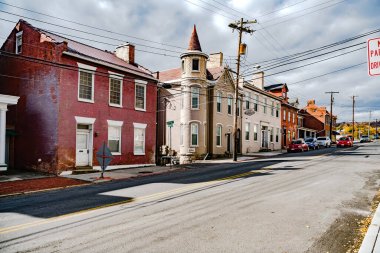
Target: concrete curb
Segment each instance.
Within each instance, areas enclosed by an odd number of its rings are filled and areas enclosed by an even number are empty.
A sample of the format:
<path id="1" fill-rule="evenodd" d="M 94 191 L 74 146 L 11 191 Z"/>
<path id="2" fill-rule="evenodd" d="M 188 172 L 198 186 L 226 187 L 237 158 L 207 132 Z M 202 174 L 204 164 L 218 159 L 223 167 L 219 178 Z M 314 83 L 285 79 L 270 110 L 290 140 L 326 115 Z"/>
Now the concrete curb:
<path id="1" fill-rule="evenodd" d="M 365 236 L 361 246 L 358 253 L 371 253 L 380 252 L 380 240 L 379 236 L 380 228 L 380 206 L 379 204 L 374 215 L 372 219 L 371 223 Z"/>

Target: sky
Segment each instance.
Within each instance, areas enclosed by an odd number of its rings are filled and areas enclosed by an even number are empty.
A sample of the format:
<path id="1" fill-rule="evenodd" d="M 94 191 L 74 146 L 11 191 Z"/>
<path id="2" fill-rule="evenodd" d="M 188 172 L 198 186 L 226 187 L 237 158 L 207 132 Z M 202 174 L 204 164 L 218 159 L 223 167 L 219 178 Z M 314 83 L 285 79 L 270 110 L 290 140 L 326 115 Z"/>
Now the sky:
<path id="1" fill-rule="evenodd" d="M 257 19 L 257 23 L 246 25 L 256 31 L 252 34 L 243 34 L 242 42 L 247 44 L 247 54 L 242 57 L 241 74 L 247 80 L 251 79 L 258 66 L 265 72 L 265 85 L 280 83 L 288 83 L 290 98 L 299 98 L 300 108 L 306 106 L 307 100 L 314 99 L 317 105 L 330 107 L 330 95 L 324 92 L 335 91 L 340 93 L 334 95 L 333 114 L 338 115 L 338 122 L 352 120 L 352 96 L 356 95 L 355 121 L 368 121 L 371 113 L 371 120 L 380 119 L 380 76 L 368 76 L 366 43 L 368 39 L 380 37 L 379 32 L 302 57 L 289 59 L 289 56 L 331 44 L 369 32 L 380 29 L 380 0 L 147 0 L 79 0 L 0 0 L 0 39 L 1 45 L 21 17 L 36 27 L 64 34 L 68 37 L 104 50 L 114 51 L 117 45 L 129 42 L 136 45 L 136 62 L 152 71 L 160 71 L 180 67 L 180 54 L 186 51 L 193 26 L 196 25 L 203 53 L 223 52 L 225 63 L 232 68 L 236 68 L 238 33 L 227 26 L 243 17 L 245 21 Z"/>

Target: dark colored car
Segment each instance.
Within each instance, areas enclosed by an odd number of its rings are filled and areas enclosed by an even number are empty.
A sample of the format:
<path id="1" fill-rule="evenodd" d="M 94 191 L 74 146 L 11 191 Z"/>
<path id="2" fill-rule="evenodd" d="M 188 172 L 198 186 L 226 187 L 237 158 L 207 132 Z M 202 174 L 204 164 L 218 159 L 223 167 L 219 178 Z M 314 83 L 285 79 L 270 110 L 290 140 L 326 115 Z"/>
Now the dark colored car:
<path id="1" fill-rule="evenodd" d="M 351 147 L 353 146 L 353 142 L 351 138 L 347 137 L 341 137 L 337 142 L 337 147 Z"/>
<path id="2" fill-rule="evenodd" d="M 308 145 L 307 145 L 303 139 L 296 139 L 298 140 L 293 140 L 289 145 L 287 149 L 287 152 L 294 152 L 299 151 L 303 152 L 304 151 L 308 151 L 309 149 Z"/>
<path id="3" fill-rule="evenodd" d="M 319 149 L 319 146 L 316 138 L 307 138 L 306 140 L 305 138 L 305 143 L 308 145 L 309 149 L 314 149 L 312 150 Z"/>

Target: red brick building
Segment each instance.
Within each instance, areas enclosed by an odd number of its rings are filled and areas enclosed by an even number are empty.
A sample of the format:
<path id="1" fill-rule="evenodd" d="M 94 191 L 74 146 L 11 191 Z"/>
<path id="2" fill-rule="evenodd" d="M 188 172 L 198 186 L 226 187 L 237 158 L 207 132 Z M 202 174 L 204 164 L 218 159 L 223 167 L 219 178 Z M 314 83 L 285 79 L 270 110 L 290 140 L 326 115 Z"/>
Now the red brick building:
<path id="1" fill-rule="evenodd" d="M 282 98 L 281 105 L 281 117 L 282 139 L 282 145 L 285 149 L 292 140 L 298 138 L 298 129 L 297 131 L 298 123 L 298 109 L 296 104 L 290 102 L 287 94 L 289 90 L 286 84 L 275 84 L 268 86 L 264 86 L 265 90 L 278 97 Z"/>
<path id="2" fill-rule="evenodd" d="M 324 136 L 324 124 L 312 115 L 305 110 L 303 109 L 302 109 L 298 111 L 298 134 L 299 138 L 303 138 L 305 139 L 308 137 L 315 137 Z"/>
<path id="3" fill-rule="evenodd" d="M 302 109 L 314 117 L 323 124 L 324 128 L 319 132 L 319 136 L 329 136 L 330 132 L 330 121 L 331 115 L 329 111 L 327 110 L 325 106 L 318 106 L 315 104 L 315 100 L 308 100 L 307 102 L 307 106 Z M 333 126 L 335 125 L 337 117 L 333 116 L 332 118 L 333 122 Z M 335 135 L 333 134 L 331 138 L 334 142 L 335 140 Z"/>
<path id="4" fill-rule="evenodd" d="M 1 47 L 0 64 L 0 94 L 20 96 L 17 106 L 10 107 L 7 117 L 8 164 L 12 168 L 25 168 L 58 174 L 63 171 L 83 167 L 92 167 L 99 168 L 95 153 L 104 141 L 109 147 L 114 157 L 110 168 L 123 168 L 133 165 L 146 165 L 155 163 L 156 124 L 156 104 L 157 82 L 150 71 L 135 63 L 135 48 L 130 44 L 119 46 L 115 53 L 98 49 L 34 27 L 25 21 L 20 20 Z"/>

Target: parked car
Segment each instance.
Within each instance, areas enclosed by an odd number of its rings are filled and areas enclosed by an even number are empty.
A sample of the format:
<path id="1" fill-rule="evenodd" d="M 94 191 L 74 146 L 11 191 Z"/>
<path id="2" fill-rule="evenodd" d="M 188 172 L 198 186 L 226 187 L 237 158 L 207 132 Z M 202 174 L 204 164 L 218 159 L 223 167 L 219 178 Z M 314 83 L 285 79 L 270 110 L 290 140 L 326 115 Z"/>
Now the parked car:
<path id="1" fill-rule="evenodd" d="M 319 146 L 323 146 L 327 148 L 327 147 L 331 147 L 331 140 L 330 138 L 325 136 L 326 137 L 319 137 L 317 138 L 317 142 Z"/>
<path id="2" fill-rule="evenodd" d="M 349 137 L 341 137 L 337 142 L 337 147 L 351 147 L 353 146 L 353 142 L 351 138 Z"/>
<path id="3" fill-rule="evenodd" d="M 308 151 L 309 149 L 308 145 L 307 145 L 303 139 L 296 139 L 298 140 L 293 140 L 289 145 L 287 149 L 287 152 L 292 152 L 299 151 L 303 152 L 304 151 Z"/>
<path id="4" fill-rule="evenodd" d="M 370 142 L 370 139 L 368 135 L 362 135 L 360 138 L 360 143 L 369 142 Z"/>
<path id="5" fill-rule="evenodd" d="M 314 149 L 312 150 L 319 149 L 319 146 L 316 138 L 307 138 L 306 140 L 305 138 L 305 143 L 308 145 L 309 149 Z"/>

